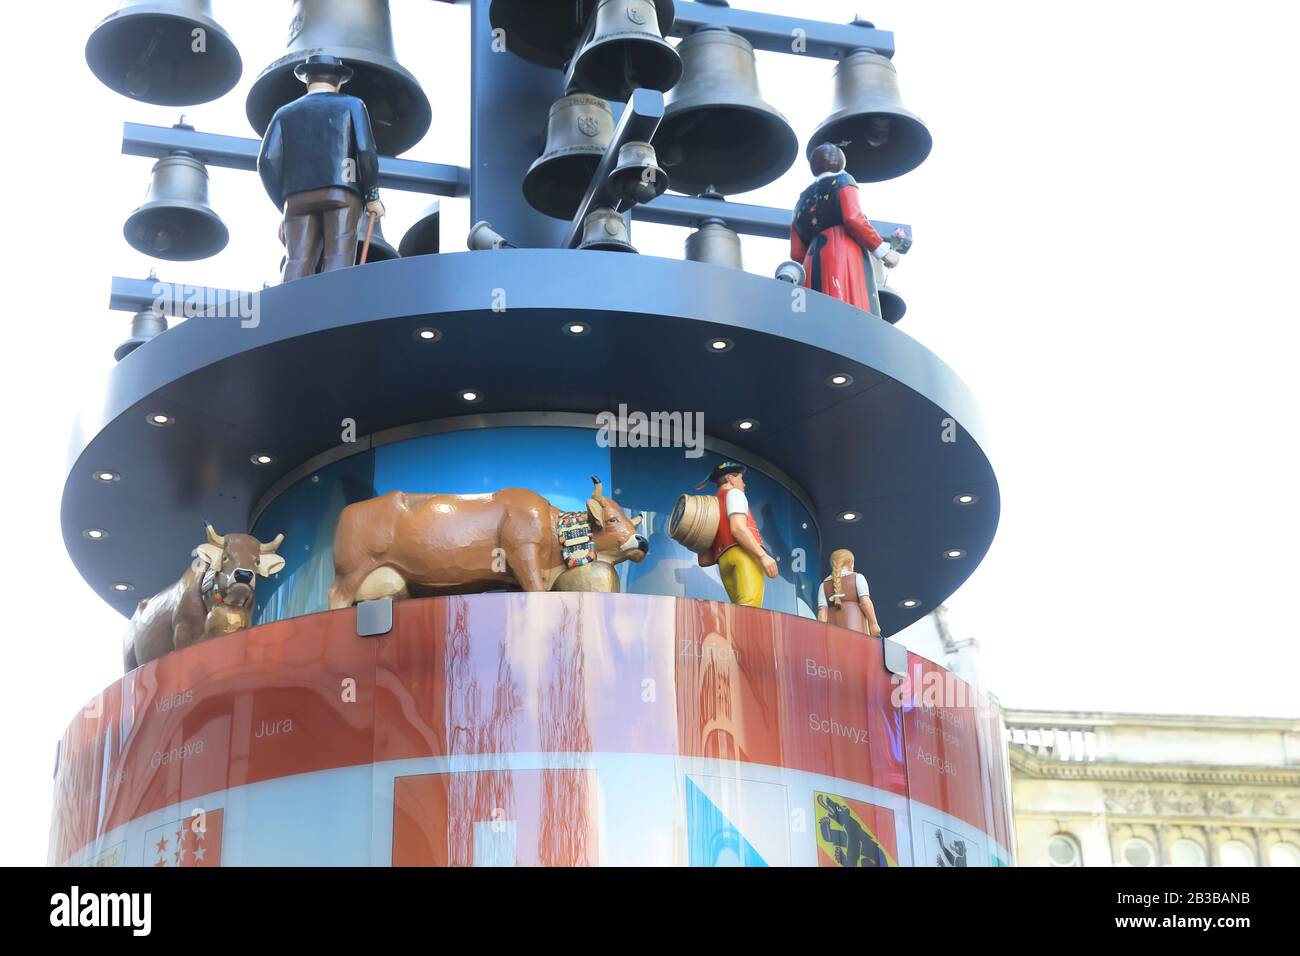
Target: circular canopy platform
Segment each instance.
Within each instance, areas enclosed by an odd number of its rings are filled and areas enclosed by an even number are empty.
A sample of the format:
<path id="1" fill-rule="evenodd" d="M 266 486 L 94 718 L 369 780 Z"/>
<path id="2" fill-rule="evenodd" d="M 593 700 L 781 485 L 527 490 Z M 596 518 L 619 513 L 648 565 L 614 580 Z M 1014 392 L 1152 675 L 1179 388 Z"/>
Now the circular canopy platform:
<path id="1" fill-rule="evenodd" d="M 260 500 L 301 465 L 340 446 L 346 418 L 360 438 L 418 423 L 475 415 L 531 413 L 669 412 L 703 412 L 706 434 L 774 465 L 810 497 L 824 552 L 849 547 L 869 581 L 886 634 L 907 625 L 940 604 L 971 574 L 990 546 L 998 521 L 999 497 L 975 400 L 949 367 L 897 328 L 830 298 L 765 277 L 705 264 L 617 253 L 524 249 L 438 255 L 370 264 L 271 288 L 256 296 L 256 319 L 199 317 L 184 322 L 130 354 L 114 369 L 102 403 L 84 411 L 74 438 L 62 506 L 62 527 L 67 550 L 86 581 L 122 614 L 180 576 L 207 520 L 221 531 L 247 530 Z M 84 535 L 89 528 L 109 532 L 97 540 Z"/>

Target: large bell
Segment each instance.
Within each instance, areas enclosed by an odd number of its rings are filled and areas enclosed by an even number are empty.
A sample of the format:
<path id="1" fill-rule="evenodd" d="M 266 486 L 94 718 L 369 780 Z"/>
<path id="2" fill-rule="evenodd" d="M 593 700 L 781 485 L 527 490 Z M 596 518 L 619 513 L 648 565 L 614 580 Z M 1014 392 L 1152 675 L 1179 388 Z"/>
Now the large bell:
<path id="1" fill-rule="evenodd" d="M 121 0 L 120 8 L 97 25 L 84 49 L 87 63 L 98 79 L 115 92 L 143 102 L 166 106 L 186 106 L 208 102 L 223 96 L 237 85 L 242 73 L 242 60 L 230 36 L 211 16 L 211 0 Z"/>
<path id="2" fill-rule="evenodd" d="M 655 0 L 599 0 L 593 36 L 579 54 L 574 66 L 573 81 L 580 90 L 609 100 L 626 101 L 634 88 L 643 88 L 667 92 L 681 79 L 683 68 L 681 57 L 660 32 Z"/>
<path id="3" fill-rule="evenodd" d="M 701 222 L 698 229 L 686 239 L 686 260 L 705 263 L 742 270 L 744 266 L 740 237 L 722 219 L 712 218 Z"/>
<path id="4" fill-rule="evenodd" d="M 402 258 L 407 258 L 440 253 L 440 201 L 435 201 L 421 213 L 420 217 L 404 234 L 399 245 L 399 253 Z"/>
<path id="5" fill-rule="evenodd" d="M 168 327 L 167 317 L 151 310 L 138 313 L 132 318 L 130 338 L 117 347 L 114 353 L 114 358 L 117 363 L 142 345 L 166 331 Z"/>
<path id="6" fill-rule="evenodd" d="M 572 94 L 557 101 L 550 109 L 546 145 L 542 155 L 533 163 L 525 177 L 523 188 L 525 197 L 531 206 L 545 215 L 561 219 L 573 219 L 616 129 L 610 105 L 602 99 L 586 94 Z"/>
<path id="7" fill-rule="evenodd" d="M 620 149 L 618 166 L 609 174 L 609 187 L 613 194 L 628 204 L 642 204 L 650 202 L 668 190 L 670 184 L 668 175 L 659 166 L 655 150 L 649 143 L 633 141 L 625 144 Z"/>
<path id="8" fill-rule="evenodd" d="M 132 247 L 150 257 L 172 261 L 194 261 L 214 256 L 223 250 L 229 241 L 229 230 L 210 205 L 208 172 L 204 164 L 187 152 L 178 151 L 161 159 L 155 164 L 144 203 L 131 214 L 124 226 L 124 237 Z"/>
<path id="9" fill-rule="evenodd" d="M 878 298 L 880 304 L 881 316 L 888 324 L 895 324 L 903 318 L 907 310 L 906 302 L 896 289 L 886 284 L 889 278 L 885 267 L 873 255 L 871 259 Z"/>
<path id="10" fill-rule="evenodd" d="M 835 89 L 831 116 L 818 127 L 808 145 L 808 153 L 825 142 L 840 145 L 847 158 L 847 171 L 859 182 L 879 182 L 899 177 L 919 166 L 928 156 L 932 147 L 932 138 L 923 121 L 903 107 L 895 65 L 887 58 L 871 51 L 857 51 L 837 64 L 834 75 Z"/>
<path id="11" fill-rule="evenodd" d="M 637 249 L 630 243 L 630 236 L 623 216 L 611 208 L 600 208 L 591 212 L 584 221 L 583 240 L 579 246 L 579 250 L 637 253 Z"/>
<path id="12" fill-rule="evenodd" d="M 699 194 L 712 187 L 724 195 L 746 192 L 772 183 L 789 170 L 799 154 L 798 138 L 785 117 L 761 98 L 754 47 L 741 36 L 719 28 L 706 28 L 683 40 L 678 49 L 684 63 L 684 79 L 668 94 L 665 116 L 653 140 L 660 160 L 671 177 L 672 190 L 689 194 Z"/>
<path id="13" fill-rule="evenodd" d="M 563 68 L 569 63 L 585 35 L 591 17 L 597 9 L 599 0 L 491 0 L 490 21 L 493 28 L 502 30 L 507 50 L 527 60 L 550 68 Z M 674 0 L 654 0 L 659 37 L 670 36 L 675 20 Z"/>
<path id="14" fill-rule="evenodd" d="M 305 94 L 305 85 L 294 76 L 294 70 L 311 54 L 327 54 L 339 58 L 354 70 L 354 75 L 343 91 L 364 101 L 370 115 L 379 152 L 389 156 L 403 153 L 421 140 L 430 127 L 432 114 L 430 103 L 416 78 L 397 61 L 388 0 L 295 0 L 286 53 L 262 71 L 250 91 L 246 104 L 247 118 L 258 133 L 263 135 L 277 109 Z"/>

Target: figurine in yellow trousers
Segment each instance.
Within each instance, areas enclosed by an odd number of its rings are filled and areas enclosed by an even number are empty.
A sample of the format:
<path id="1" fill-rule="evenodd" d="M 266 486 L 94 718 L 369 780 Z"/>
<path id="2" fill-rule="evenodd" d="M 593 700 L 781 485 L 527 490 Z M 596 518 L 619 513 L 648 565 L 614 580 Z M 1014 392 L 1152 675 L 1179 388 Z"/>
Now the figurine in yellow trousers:
<path id="1" fill-rule="evenodd" d="M 724 461 L 713 469 L 708 479 L 697 488 L 702 488 L 709 482 L 716 484 L 720 510 L 718 529 L 709 552 L 698 555 L 698 563 L 703 567 L 717 565 L 725 588 L 732 603 L 752 607 L 762 607 L 765 589 L 765 578 L 775 578 L 778 573 L 777 563 L 764 549 L 762 538 L 750 511 L 745 493 L 744 466 L 732 461 Z"/>

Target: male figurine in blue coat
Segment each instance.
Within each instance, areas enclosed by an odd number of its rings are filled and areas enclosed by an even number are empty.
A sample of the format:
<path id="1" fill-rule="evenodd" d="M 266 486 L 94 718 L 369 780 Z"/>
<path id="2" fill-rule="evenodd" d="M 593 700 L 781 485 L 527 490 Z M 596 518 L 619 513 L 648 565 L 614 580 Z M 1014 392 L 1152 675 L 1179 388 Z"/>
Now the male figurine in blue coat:
<path id="1" fill-rule="evenodd" d="M 363 209 L 380 218 L 386 214 L 378 190 L 378 155 L 368 111 L 360 99 L 339 92 L 354 71 L 332 55 L 311 55 L 294 72 L 307 86 L 307 94 L 277 110 L 267 129 L 258 160 L 258 170 L 269 197 L 284 214 L 283 238 L 288 253 L 283 269 L 284 283 L 315 273 L 348 267 L 356 264 L 358 231 Z"/>

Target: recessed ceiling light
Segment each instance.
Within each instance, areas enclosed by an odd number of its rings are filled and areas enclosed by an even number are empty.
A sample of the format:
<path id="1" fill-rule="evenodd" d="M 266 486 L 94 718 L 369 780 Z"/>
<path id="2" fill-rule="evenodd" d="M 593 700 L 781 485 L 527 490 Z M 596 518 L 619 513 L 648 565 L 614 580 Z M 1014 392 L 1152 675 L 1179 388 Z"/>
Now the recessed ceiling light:
<path id="1" fill-rule="evenodd" d="M 584 323 L 576 322 L 564 323 L 563 329 L 566 334 L 576 337 L 586 335 L 590 331 L 590 327 Z"/>
<path id="2" fill-rule="evenodd" d="M 972 505 L 978 501 L 979 499 L 977 495 L 967 493 L 958 495 L 953 499 L 954 503 L 961 506 L 967 506 Z"/>
<path id="3" fill-rule="evenodd" d="M 715 338 L 708 341 L 707 347 L 710 352 L 717 354 L 725 353 L 731 350 L 734 344 L 729 339 L 723 338 Z"/>
<path id="4" fill-rule="evenodd" d="M 847 523 L 853 523 L 859 521 L 862 517 L 860 512 L 853 510 L 849 510 L 842 512 L 837 516 L 837 520 Z"/>
<path id="5" fill-rule="evenodd" d="M 107 470 L 98 470 L 93 473 L 93 476 L 96 481 L 103 483 L 111 483 L 120 480 L 120 474 Z"/>
<path id="6" fill-rule="evenodd" d="M 458 397 L 463 401 L 467 403 L 476 403 L 482 401 L 482 393 L 475 389 L 466 389 L 458 393 Z"/>
<path id="7" fill-rule="evenodd" d="M 852 376 L 846 373 L 837 373 L 827 378 L 827 384 L 836 388 L 841 388 L 846 387 L 852 384 L 854 380 Z"/>
<path id="8" fill-rule="evenodd" d="M 103 540 L 108 538 L 109 534 L 106 530 L 98 528 L 88 528 L 83 531 L 83 536 L 90 540 L 97 541 Z"/>
<path id="9" fill-rule="evenodd" d="M 752 432 L 758 429 L 759 424 L 756 420 L 750 419 L 743 419 L 733 423 L 733 427 L 737 430 L 744 432 Z"/>
<path id="10" fill-rule="evenodd" d="M 957 560 L 966 556 L 966 551 L 959 549 L 949 549 L 944 552 L 944 557 L 950 560 Z"/>
<path id="11" fill-rule="evenodd" d="M 906 609 L 914 609 L 920 606 L 920 600 L 908 598 L 899 602 L 899 607 Z"/>
<path id="12" fill-rule="evenodd" d="M 133 585 L 126 582 L 116 582 L 111 585 L 113 590 L 120 593 L 125 593 L 133 590 Z"/>
<path id="13" fill-rule="evenodd" d="M 442 336 L 441 331 L 435 328 L 429 327 L 423 327 L 414 331 L 414 337 L 420 341 L 431 342 L 438 341 Z"/>
<path id="14" fill-rule="evenodd" d="M 266 466 L 272 464 L 275 459 L 270 455 L 263 453 L 253 454 L 250 459 L 255 465 L 262 466 Z"/>
<path id="15" fill-rule="evenodd" d="M 156 427 L 165 427 L 174 424 L 175 420 L 173 417 L 163 413 L 152 413 L 147 416 L 148 423 Z"/>

